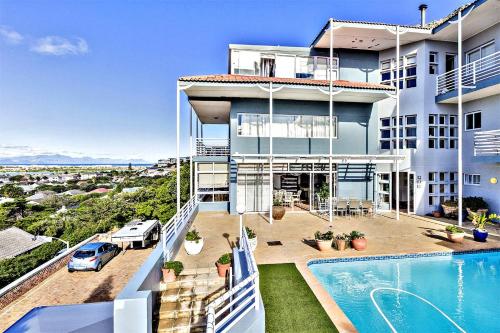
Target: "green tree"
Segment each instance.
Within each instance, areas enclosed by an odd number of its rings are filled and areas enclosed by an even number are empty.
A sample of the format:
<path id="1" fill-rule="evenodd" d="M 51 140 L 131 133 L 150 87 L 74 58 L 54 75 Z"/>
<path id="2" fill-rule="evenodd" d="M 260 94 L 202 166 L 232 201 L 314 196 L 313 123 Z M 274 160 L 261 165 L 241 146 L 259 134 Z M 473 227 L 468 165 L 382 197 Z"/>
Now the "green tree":
<path id="1" fill-rule="evenodd" d="M 13 184 L 6 184 L 0 188 L 0 194 L 6 197 L 13 198 L 18 198 L 23 196 L 24 192 L 22 188 Z"/>

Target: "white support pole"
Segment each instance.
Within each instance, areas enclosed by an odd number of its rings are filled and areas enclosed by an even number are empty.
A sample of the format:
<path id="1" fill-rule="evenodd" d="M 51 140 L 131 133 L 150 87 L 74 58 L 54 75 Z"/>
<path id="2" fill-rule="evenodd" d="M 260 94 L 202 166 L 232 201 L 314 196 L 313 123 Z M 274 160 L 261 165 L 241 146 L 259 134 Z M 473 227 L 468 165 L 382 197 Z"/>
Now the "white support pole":
<path id="1" fill-rule="evenodd" d="M 190 196 L 188 197 L 191 199 L 193 195 L 193 182 L 192 178 L 193 172 L 193 165 L 192 161 L 193 157 L 193 137 L 192 128 L 193 110 L 192 106 L 190 110 L 189 129 L 189 133 L 190 137 L 189 142 L 189 149 L 190 153 L 189 157 L 190 159 L 189 164 L 190 168 L 189 183 Z"/>
<path id="2" fill-rule="evenodd" d="M 462 149 L 462 126 L 463 128 L 462 118 L 462 67 L 461 69 L 462 63 L 462 12 L 463 11 L 459 10 L 458 15 L 458 169 L 457 173 L 458 179 L 458 225 L 462 227 L 462 222 L 463 218 L 462 213 L 463 180 Z"/>
<path id="3" fill-rule="evenodd" d="M 273 147 L 273 138 L 272 134 L 273 116 L 273 86 L 271 81 L 269 84 L 269 213 L 269 220 L 270 224 L 273 224 L 272 210 L 273 208 L 273 175 L 272 171 Z"/>
<path id="4" fill-rule="evenodd" d="M 333 21 L 330 17 L 329 42 L 329 200 L 328 204 L 329 208 L 329 226 L 331 229 L 333 222 L 333 202 L 332 198 L 333 194 L 333 174 L 332 155 L 333 151 L 332 148 L 333 126 L 333 62 Z"/>
<path id="5" fill-rule="evenodd" d="M 179 213 L 181 208 L 180 196 L 180 91 L 179 82 L 177 82 L 176 108 L 176 203 L 177 208 L 176 213 Z M 177 220 L 179 219 L 174 219 L 175 227 L 175 235 L 177 232 Z"/>
<path id="6" fill-rule="evenodd" d="M 396 91 L 396 156 L 400 154 L 400 117 L 400 67 L 400 29 L 399 24 L 396 28 Z M 400 186 L 399 163 L 399 159 L 396 163 L 396 220 L 400 220 Z"/>

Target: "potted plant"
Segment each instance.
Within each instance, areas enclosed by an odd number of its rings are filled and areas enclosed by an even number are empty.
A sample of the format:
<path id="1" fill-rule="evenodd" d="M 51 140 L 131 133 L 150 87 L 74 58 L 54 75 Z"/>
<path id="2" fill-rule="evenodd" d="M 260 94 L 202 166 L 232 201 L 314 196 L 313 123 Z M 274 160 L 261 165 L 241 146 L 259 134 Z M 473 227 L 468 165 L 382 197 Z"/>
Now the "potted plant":
<path id="1" fill-rule="evenodd" d="M 282 204 L 281 200 L 275 199 L 273 202 L 272 212 L 272 216 L 274 220 L 280 220 L 284 217 L 285 213 L 285 209 Z"/>
<path id="2" fill-rule="evenodd" d="M 462 206 L 465 211 L 463 215 L 464 217 L 468 216 L 471 212 L 475 212 L 480 214 L 482 213 L 486 214 L 488 211 L 488 205 L 486 201 L 481 197 L 466 197 L 462 199 Z"/>
<path id="3" fill-rule="evenodd" d="M 245 227 L 245 228 L 247 234 L 250 247 L 251 251 L 253 251 L 256 249 L 257 243 L 257 237 L 254 231 L 248 227 Z"/>
<path id="4" fill-rule="evenodd" d="M 320 233 L 322 232 L 318 231 L 315 234 L 315 238 L 316 244 L 319 250 L 322 251 L 326 251 L 330 249 L 332 245 L 333 236 L 333 232 L 329 231 L 325 233 Z"/>
<path id="5" fill-rule="evenodd" d="M 366 249 L 367 245 L 367 241 L 364 234 L 360 232 L 356 231 L 352 231 L 350 235 L 351 244 L 353 248 L 359 251 L 362 251 Z"/>
<path id="6" fill-rule="evenodd" d="M 441 204 L 441 206 L 443 209 L 444 214 L 446 217 L 457 216 L 458 210 L 458 203 L 457 201 L 447 200 Z"/>
<path id="7" fill-rule="evenodd" d="M 203 247 L 204 243 L 204 242 L 203 238 L 199 236 L 199 233 L 195 230 L 197 229 L 193 229 L 186 234 L 184 243 L 184 247 L 188 255 L 196 255 L 200 253 Z"/>
<path id="8" fill-rule="evenodd" d="M 436 210 L 432 212 L 432 216 L 436 218 L 440 218 L 441 216 L 441 212 L 437 210 Z"/>
<path id="9" fill-rule="evenodd" d="M 164 282 L 171 282 L 175 281 L 177 276 L 181 273 L 183 269 L 183 265 L 181 262 L 177 261 L 169 261 L 164 263 L 164 265 L 162 269 L 163 279 Z"/>
<path id="10" fill-rule="evenodd" d="M 491 221 L 499 217 L 495 214 L 491 214 L 488 216 L 484 213 L 477 213 L 471 211 L 468 217 L 472 222 L 475 227 L 473 231 L 474 240 L 481 242 L 485 242 L 488 236 L 488 233 L 485 227 L 486 224 L 491 223 Z"/>
<path id="11" fill-rule="evenodd" d="M 348 234 L 342 233 L 344 234 L 337 234 L 335 237 L 335 243 L 337 250 L 342 251 L 346 249 L 350 239 L 350 237 Z"/>
<path id="12" fill-rule="evenodd" d="M 231 265 L 231 255 L 230 253 L 226 253 L 219 258 L 216 263 L 218 273 L 219 277 L 225 277 Z"/>
<path id="13" fill-rule="evenodd" d="M 462 229 L 457 226 L 453 225 L 448 225 L 450 226 L 447 226 L 445 230 L 446 230 L 447 236 L 450 241 L 457 243 L 462 243 L 465 236 L 465 234 Z"/>

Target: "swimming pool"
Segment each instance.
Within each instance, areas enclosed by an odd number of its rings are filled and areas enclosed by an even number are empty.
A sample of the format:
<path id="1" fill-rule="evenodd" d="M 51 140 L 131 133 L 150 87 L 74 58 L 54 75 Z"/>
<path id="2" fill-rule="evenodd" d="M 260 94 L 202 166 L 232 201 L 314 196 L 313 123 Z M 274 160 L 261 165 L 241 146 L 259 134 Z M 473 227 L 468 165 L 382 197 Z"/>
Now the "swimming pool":
<path id="1" fill-rule="evenodd" d="M 360 333 L 369 332 L 500 332 L 500 251 L 495 251 L 470 253 L 452 254 L 447 253 L 369 258 L 352 258 L 312 260 L 308 267 L 351 321 Z"/>

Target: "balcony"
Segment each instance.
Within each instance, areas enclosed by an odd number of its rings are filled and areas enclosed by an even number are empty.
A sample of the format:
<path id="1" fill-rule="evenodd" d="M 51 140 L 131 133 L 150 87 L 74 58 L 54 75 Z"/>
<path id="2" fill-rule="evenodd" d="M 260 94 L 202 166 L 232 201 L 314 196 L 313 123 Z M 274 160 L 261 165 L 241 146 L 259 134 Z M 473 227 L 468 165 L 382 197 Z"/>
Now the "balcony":
<path id="1" fill-rule="evenodd" d="M 458 77 L 459 69 L 462 74 L 463 98 L 463 102 L 469 101 L 497 94 L 500 83 L 500 51 L 467 64 L 451 71 L 442 74 L 437 77 L 436 92 L 436 101 L 443 103 L 457 103 Z"/>
<path id="2" fill-rule="evenodd" d="M 500 161 L 500 129 L 495 130 L 474 132 L 474 156 L 479 157 L 482 159 L 490 160 L 496 162 Z"/>
<path id="3" fill-rule="evenodd" d="M 229 139 L 209 138 L 196 138 L 196 155 L 198 156 L 221 157 L 230 155 Z"/>
<path id="4" fill-rule="evenodd" d="M 307 56 L 287 54 L 269 53 L 265 53 L 253 51 L 240 51 L 234 50 L 231 55 L 231 74 L 248 75 L 269 77 L 292 78 L 302 78 L 318 80 L 329 80 L 330 62 L 329 57 L 315 56 Z M 333 58 L 332 64 L 333 80 L 338 80 L 338 66 L 339 62 L 338 58 Z"/>

